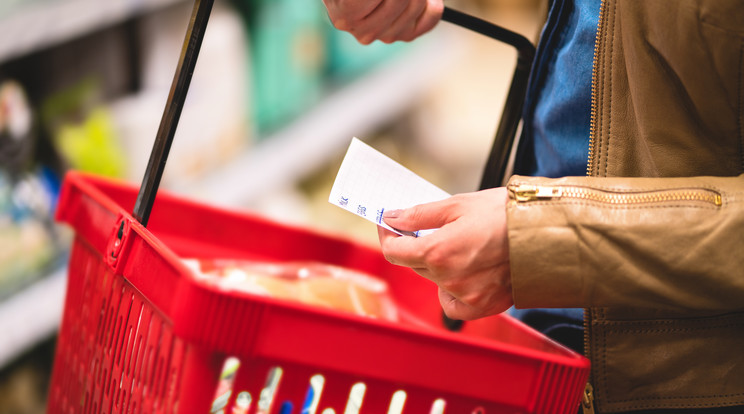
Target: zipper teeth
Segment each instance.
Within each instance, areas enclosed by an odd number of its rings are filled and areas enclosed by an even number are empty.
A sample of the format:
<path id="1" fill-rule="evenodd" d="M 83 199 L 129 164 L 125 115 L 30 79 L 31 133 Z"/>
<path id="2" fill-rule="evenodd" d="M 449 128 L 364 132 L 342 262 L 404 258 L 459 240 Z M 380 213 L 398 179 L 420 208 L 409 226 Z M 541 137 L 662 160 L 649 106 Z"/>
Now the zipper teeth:
<path id="1" fill-rule="evenodd" d="M 685 201 L 696 201 L 714 204 L 720 206 L 722 203 L 721 195 L 713 191 L 707 190 L 697 190 L 667 191 L 644 193 L 630 193 L 616 194 L 581 188 L 565 188 L 562 195 L 564 197 L 584 199 L 612 204 L 642 204 L 660 202 Z"/>
<path id="2" fill-rule="evenodd" d="M 605 0 L 601 0 L 600 5 L 597 30 L 596 29 L 592 69 L 591 92 L 591 102 L 590 121 L 589 142 L 588 155 L 586 173 L 587 177 L 591 175 L 595 148 L 595 141 L 596 137 L 595 128 L 597 121 L 597 101 L 598 73 L 598 58 L 601 29 L 603 22 L 605 4 Z"/>
<path id="3" fill-rule="evenodd" d="M 605 7 L 605 0 L 600 0 L 599 12 L 597 28 L 595 36 L 594 54 L 592 64 L 591 97 L 589 143 L 587 161 L 586 176 L 592 176 L 592 168 L 595 149 L 595 140 L 596 138 L 595 127 L 597 123 L 597 108 L 598 64 L 599 46 L 604 19 Z M 589 307 L 583 309 L 583 352 L 585 357 L 591 359 L 589 343 L 591 311 Z M 591 384 L 593 368 L 587 380 L 587 385 Z M 589 407 L 589 411 L 593 411 L 593 401 Z"/>

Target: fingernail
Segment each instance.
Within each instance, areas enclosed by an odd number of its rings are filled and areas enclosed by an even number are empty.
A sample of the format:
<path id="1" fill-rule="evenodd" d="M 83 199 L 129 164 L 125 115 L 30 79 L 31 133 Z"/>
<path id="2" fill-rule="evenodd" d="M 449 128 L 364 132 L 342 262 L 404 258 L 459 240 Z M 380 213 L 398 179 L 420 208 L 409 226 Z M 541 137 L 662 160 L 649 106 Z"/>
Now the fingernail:
<path id="1" fill-rule="evenodd" d="M 401 215 L 402 211 L 402 210 L 397 209 L 399 210 L 387 210 L 383 212 L 383 218 L 397 218 Z"/>

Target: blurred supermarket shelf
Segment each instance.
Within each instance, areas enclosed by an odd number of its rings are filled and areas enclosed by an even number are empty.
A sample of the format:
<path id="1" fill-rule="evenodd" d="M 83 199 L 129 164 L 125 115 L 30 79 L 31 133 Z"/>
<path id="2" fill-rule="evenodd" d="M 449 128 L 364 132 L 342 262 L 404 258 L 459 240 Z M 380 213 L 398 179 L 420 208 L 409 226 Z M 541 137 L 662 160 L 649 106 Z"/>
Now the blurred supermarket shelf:
<path id="1" fill-rule="evenodd" d="M 275 189 L 285 188 L 341 154 L 354 136 L 363 139 L 381 126 L 393 121 L 421 99 L 424 94 L 445 78 L 447 71 L 460 55 L 459 39 L 448 26 L 443 26 L 416 42 L 410 50 L 382 64 L 360 78 L 332 93 L 291 124 L 268 137 L 263 137 L 254 147 L 231 162 L 197 181 L 176 186 L 170 190 L 225 207 L 245 207 Z"/>
<path id="2" fill-rule="evenodd" d="M 338 89 L 298 119 L 270 136 L 264 137 L 251 149 L 227 165 L 198 181 L 184 184 L 169 190 L 226 207 L 242 207 L 277 188 L 290 185 L 343 152 L 353 136 L 363 138 L 385 123 L 391 122 L 413 105 L 437 82 L 441 82 L 448 68 L 459 56 L 458 39 L 448 28 L 442 28 L 427 36 L 408 51 L 373 69 L 358 79 Z M 0 369 L 39 342 L 52 336 L 56 331 L 61 318 L 66 284 L 66 269 L 59 269 L 18 293 L 0 303 Z M 180 0 L 147 0 L 149 6 Z M 0 60 L 10 52 L 8 48 L 0 49 Z M 128 3 L 117 0 L 111 4 Z M 76 5 L 87 1 L 76 1 Z"/>
<path id="3" fill-rule="evenodd" d="M 0 365 L 0 369 L 6 365 L 21 354 L 41 341 L 51 337 L 57 331 L 61 316 L 66 288 L 66 268 L 59 268 L 54 272 L 0 303 Z"/>
<path id="4" fill-rule="evenodd" d="M 53 46 L 86 34 L 124 21 L 128 18 L 186 0 L 25 0 L 10 0 L 10 3 L 0 7 L 0 63 L 42 49 Z"/>

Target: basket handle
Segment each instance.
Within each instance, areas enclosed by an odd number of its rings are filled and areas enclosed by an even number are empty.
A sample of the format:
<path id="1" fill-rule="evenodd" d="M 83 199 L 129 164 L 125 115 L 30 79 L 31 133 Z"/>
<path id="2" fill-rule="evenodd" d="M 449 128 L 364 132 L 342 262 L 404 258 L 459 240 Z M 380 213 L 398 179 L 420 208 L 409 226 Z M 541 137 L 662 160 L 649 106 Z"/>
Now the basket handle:
<path id="1" fill-rule="evenodd" d="M 524 36 L 470 15 L 445 7 L 442 16 L 443 20 L 508 44 L 514 47 L 518 54 L 515 70 L 494 141 L 485 166 L 480 185 L 481 190 L 499 186 L 503 183 L 510 154 L 511 154 L 518 126 L 521 119 L 529 75 L 536 51 L 535 46 Z M 458 331 L 462 329 L 463 321 L 449 318 L 442 311 L 442 323 L 449 331 Z"/>
<path id="2" fill-rule="evenodd" d="M 506 168 L 522 113 L 529 75 L 536 51 L 534 45 L 524 36 L 486 21 L 464 13 L 445 7 L 442 16 L 443 20 L 508 44 L 512 46 L 517 50 L 518 56 L 515 70 L 491 151 L 487 160 L 481 182 L 480 189 L 492 188 L 501 185 L 505 177 Z"/>
<path id="3" fill-rule="evenodd" d="M 206 28 L 214 0 L 195 0 L 194 6 L 178 64 L 150 157 L 136 201 L 132 216 L 146 228 L 162 176 L 173 139 L 184 104 Z"/>
<path id="4" fill-rule="evenodd" d="M 133 211 L 133 217 L 146 227 L 166 163 L 196 63 L 214 0 L 195 0 L 194 7 L 185 38 L 178 66 L 175 73 L 170 92 Z M 523 106 L 529 73 L 535 53 L 535 49 L 531 42 L 521 35 L 470 15 L 445 7 L 441 19 L 514 46 L 518 53 L 517 64 L 496 135 L 485 168 L 480 187 L 482 189 L 494 187 L 500 185 L 504 178 L 509 155 L 512 149 Z"/>

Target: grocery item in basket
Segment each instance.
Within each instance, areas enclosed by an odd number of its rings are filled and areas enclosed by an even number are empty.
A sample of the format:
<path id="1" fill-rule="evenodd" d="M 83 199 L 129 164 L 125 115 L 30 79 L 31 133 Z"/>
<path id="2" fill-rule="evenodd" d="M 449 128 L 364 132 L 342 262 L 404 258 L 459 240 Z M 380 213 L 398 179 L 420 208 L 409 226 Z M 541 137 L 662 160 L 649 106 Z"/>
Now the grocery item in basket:
<path id="1" fill-rule="evenodd" d="M 211 284 L 218 285 L 221 289 L 243 291 L 283 299 L 294 300 L 307 304 L 350 312 L 359 315 L 394 321 L 398 320 L 398 313 L 387 284 L 383 279 L 348 268 L 316 262 L 262 262 L 216 259 L 186 259 L 186 264 L 193 269 L 198 277 Z"/>

